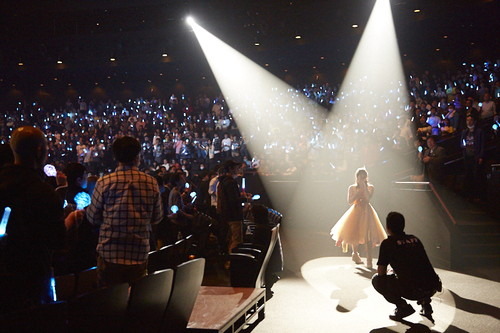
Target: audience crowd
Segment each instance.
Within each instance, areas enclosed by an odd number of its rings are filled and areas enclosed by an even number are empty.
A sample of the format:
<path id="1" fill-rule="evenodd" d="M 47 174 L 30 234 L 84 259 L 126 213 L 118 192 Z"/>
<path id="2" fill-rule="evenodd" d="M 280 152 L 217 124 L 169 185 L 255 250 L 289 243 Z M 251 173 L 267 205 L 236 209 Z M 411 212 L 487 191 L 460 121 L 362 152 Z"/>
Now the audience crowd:
<path id="1" fill-rule="evenodd" d="M 336 154 L 345 154 L 357 150 L 362 143 L 341 141 L 347 131 L 344 126 L 331 125 L 332 135 L 322 135 L 316 113 L 311 112 L 310 132 L 292 133 L 265 144 L 269 155 L 283 155 L 283 165 L 267 165 L 267 156 L 257 156 L 247 149 L 247 141 L 243 138 L 223 97 L 200 96 L 194 99 L 173 95 L 167 100 L 138 98 L 125 101 L 69 101 L 58 109 L 48 110 L 38 103 L 20 102 L 14 110 L 3 110 L 0 120 L 1 161 L 0 170 L 10 191 L 27 179 L 16 178 L 12 162 L 15 157 L 17 167 L 34 168 L 40 172 L 46 161 L 56 166 L 54 171 L 44 169 L 53 186 L 45 191 L 51 194 L 44 199 L 54 208 L 54 223 L 60 234 L 65 226 L 68 242 L 63 250 L 62 244 L 42 243 L 38 246 L 47 252 L 57 249 L 52 264 L 56 274 L 78 271 L 96 264 L 95 250 L 98 243 L 100 282 L 113 281 L 116 272 L 132 268 L 133 277 L 145 275 L 147 252 L 192 234 L 202 243 L 212 233 L 219 238 L 219 252 L 230 253 L 243 239 L 243 220 L 249 213 L 248 204 L 252 197 L 238 179 L 246 168 L 255 169 L 265 166 L 266 173 L 290 174 L 299 169 L 289 156 L 327 149 Z M 486 141 L 497 134 L 499 122 L 496 106 L 500 92 L 497 63 L 486 62 L 480 65 L 464 64 L 460 71 L 440 77 L 426 72 L 419 76 L 411 75 L 408 87 L 411 94 L 406 117 L 397 118 L 387 111 L 379 122 L 363 113 L 342 115 L 338 123 L 356 116 L 363 125 L 357 128 L 355 139 L 362 138 L 370 129 L 374 134 L 380 124 L 397 129 L 391 137 L 373 135 L 375 143 L 384 149 L 389 141 L 391 149 L 413 149 L 419 147 L 419 157 L 425 168 L 425 177 L 439 182 L 445 151 L 438 144 L 444 138 L 457 136 L 464 154 L 466 187 L 475 196 L 481 195 L 484 173 Z M 109 231 L 110 225 L 121 223 L 111 215 L 127 212 L 137 219 L 135 198 L 149 196 L 153 192 L 156 200 L 150 204 L 154 216 L 144 215 L 134 232 L 141 238 L 126 261 L 120 260 L 116 246 L 107 249 L 108 239 L 117 236 Z M 344 95 L 338 95 L 338 86 L 309 84 L 300 89 L 288 91 L 294 96 L 304 95 L 308 98 L 289 109 L 282 109 L 285 115 L 300 108 L 308 110 L 308 102 L 326 107 L 344 103 Z M 50 264 L 46 262 L 38 277 L 39 288 L 46 287 Z M 41 199 L 44 195 L 31 199 L 23 192 L 15 198 L 24 204 Z M 48 188 L 31 169 L 29 175 L 38 188 Z M 14 216 L 18 220 L 35 221 L 37 212 L 22 217 L 17 211 Z M 37 289 L 27 296 L 27 300 L 34 303 L 43 291 Z M 120 201 L 123 195 L 109 196 L 110 192 L 129 193 L 130 200 Z M 0 238 L 9 236 L 9 245 L 17 238 L 4 232 Z M 108 201 L 120 208 L 111 212 Z M 6 282 L 17 286 L 15 276 Z M 117 190 L 115 177 L 124 189 Z M 48 208 L 40 205 L 39 210 L 44 213 Z M 9 141 L 14 153 L 5 147 Z M 9 201 L 1 196 L 1 205 Z M 269 239 L 268 226 L 264 238 Z M 395 93 L 385 98 L 395 99 Z"/>

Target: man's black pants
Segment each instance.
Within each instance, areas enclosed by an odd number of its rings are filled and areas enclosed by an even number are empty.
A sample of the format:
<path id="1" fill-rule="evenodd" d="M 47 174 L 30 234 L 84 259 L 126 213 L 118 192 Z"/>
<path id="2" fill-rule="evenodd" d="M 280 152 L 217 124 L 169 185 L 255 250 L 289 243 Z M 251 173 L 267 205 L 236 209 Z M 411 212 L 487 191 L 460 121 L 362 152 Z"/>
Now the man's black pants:
<path id="1" fill-rule="evenodd" d="M 406 286 L 401 285 L 400 281 L 395 274 L 385 275 L 381 276 L 377 274 L 375 274 L 372 279 L 372 284 L 376 291 L 380 293 L 387 301 L 394 304 L 399 307 L 405 305 L 406 303 L 403 298 L 411 300 L 415 300 L 420 302 L 425 301 L 426 303 L 430 303 L 430 297 L 434 295 L 436 291 L 432 290 L 433 291 L 418 289 L 411 289 Z"/>

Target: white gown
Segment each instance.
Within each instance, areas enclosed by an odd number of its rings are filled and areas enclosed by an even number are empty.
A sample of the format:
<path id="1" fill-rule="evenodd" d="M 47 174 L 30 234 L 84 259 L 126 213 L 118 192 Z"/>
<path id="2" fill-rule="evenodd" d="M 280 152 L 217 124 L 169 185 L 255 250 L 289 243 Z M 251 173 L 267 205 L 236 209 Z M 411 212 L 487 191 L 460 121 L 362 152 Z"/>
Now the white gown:
<path id="1" fill-rule="evenodd" d="M 369 202 L 374 192 L 374 186 L 369 184 L 366 189 L 359 188 L 355 183 L 348 188 L 348 201 L 351 206 L 338 221 L 331 230 L 332 239 L 336 241 L 336 246 L 342 246 L 343 252 L 348 252 L 348 245 L 353 245 L 364 244 L 369 242 L 374 246 L 379 245 L 387 236 L 385 231 L 375 210 Z"/>

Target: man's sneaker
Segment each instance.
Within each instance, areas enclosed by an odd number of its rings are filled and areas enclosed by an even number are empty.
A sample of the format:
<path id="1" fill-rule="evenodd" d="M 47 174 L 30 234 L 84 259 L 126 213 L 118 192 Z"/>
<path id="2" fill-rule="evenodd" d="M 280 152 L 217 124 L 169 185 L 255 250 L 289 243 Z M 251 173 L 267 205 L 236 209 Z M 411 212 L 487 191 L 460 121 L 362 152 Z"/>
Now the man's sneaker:
<path id="1" fill-rule="evenodd" d="M 413 307 L 411 305 L 407 304 L 403 307 L 399 308 L 399 307 L 395 310 L 394 314 L 389 316 L 389 317 L 391 320 L 400 321 L 404 318 L 414 313 L 415 311 Z"/>
<path id="2" fill-rule="evenodd" d="M 423 303 L 422 306 L 422 310 L 421 308 L 420 314 L 428 319 L 433 323 L 434 323 L 434 320 L 432 316 L 433 311 L 432 307 L 430 303 Z"/>

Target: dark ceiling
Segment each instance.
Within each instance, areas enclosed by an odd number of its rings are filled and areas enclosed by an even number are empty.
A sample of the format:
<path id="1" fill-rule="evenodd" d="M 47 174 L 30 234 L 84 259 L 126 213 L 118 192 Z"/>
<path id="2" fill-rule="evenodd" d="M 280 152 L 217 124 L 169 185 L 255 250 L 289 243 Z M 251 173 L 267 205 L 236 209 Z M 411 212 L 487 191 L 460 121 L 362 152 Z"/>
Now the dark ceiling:
<path id="1" fill-rule="evenodd" d="M 70 87 L 84 93 L 93 87 L 102 86 L 109 91 L 123 89 L 141 92 L 154 85 L 168 89 L 194 89 L 213 83 L 211 72 L 192 32 L 183 19 L 190 13 L 205 28 L 261 65 L 267 64 L 271 72 L 291 82 L 304 82 L 314 77 L 339 82 L 354 52 L 375 1 L 371 0 L 313 0 L 295 1 L 273 0 L 87 0 L 83 1 L 67 0 L 3 0 L 0 7 L 0 92 L 3 96 L 13 89 L 29 94 L 43 88 L 55 90 Z M 499 0 L 392 0 L 391 4 L 401 52 L 407 72 L 429 68 L 451 68 L 461 61 L 478 61 L 497 58 L 499 49 L 498 34 Z M 352 24 L 359 24 L 359 29 L 352 28 Z"/>

